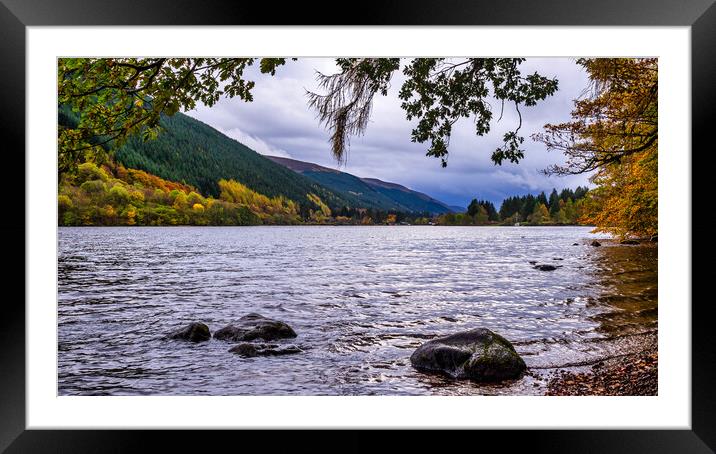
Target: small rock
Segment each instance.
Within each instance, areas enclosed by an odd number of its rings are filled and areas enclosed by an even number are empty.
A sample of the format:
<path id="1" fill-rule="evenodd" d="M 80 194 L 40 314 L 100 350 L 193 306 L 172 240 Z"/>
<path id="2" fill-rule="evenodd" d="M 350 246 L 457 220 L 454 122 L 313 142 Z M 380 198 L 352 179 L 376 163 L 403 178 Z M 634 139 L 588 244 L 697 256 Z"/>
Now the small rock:
<path id="1" fill-rule="evenodd" d="M 258 356 L 258 351 L 255 345 L 248 343 L 243 343 L 238 345 L 237 345 L 228 350 L 229 352 L 237 354 L 243 357 L 253 357 Z"/>
<path id="2" fill-rule="evenodd" d="M 535 265 L 537 262 L 538 261 L 528 261 L 529 264 Z"/>
<path id="3" fill-rule="evenodd" d="M 565 260 L 562 258 L 556 257 L 558 258 L 554 258 L 551 260 L 560 261 Z"/>
<path id="4" fill-rule="evenodd" d="M 487 329 L 480 328 L 429 341 L 423 344 L 411 355 L 410 360 L 413 367 L 421 371 L 441 373 L 456 378 L 466 378 L 483 382 L 492 382 L 518 378 L 526 371 L 526 364 L 509 341 Z"/>
<path id="5" fill-rule="evenodd" d="M 590 243 L 591 245 L 592 246 L 597 247 L 601 246 L 601 243 L 595 240 Z"/>
<path id="6" fill-rule="evenodd" d="M 268 341 L 285 338 L 294 338 L 298 336 L 290 326 L 283 322 L 267 318 L 259 314 L 251 313 L 230 324 L 214 333 L 214 339 L 233 341 L 251 341 L 259 338 Z"/>
<path id="7" fill-rule="evenodd" d="M 290 345 L 281 347 L 281 346 L 274 344 L 263 344 L 241 343 L 228 350 L 229 352 L 234 353 L 240 356 L 245 357 L 270 356 L 275 356 L 299 353 L 303 351 L 296 346 Z"/>
<path id="8" fill-rule="evenodd" d="M 657 242 L 658 240 L 658 239 L 657 235 L 654 235 L 650 237 L 650 241 L 653 242 Z"/>
<path id="9" fill-rule="evenodd" d="M 534 268 L 541 271 L 553 271 L 557 269 L 557 266 L 546 264 L 542 264 L 538 265 L 535 265 Z"/>
<path id="10" fill-rule="evenodd" d="M 185 340 L 192 342 L 200 342 L 209 340 L 212 337 L 208 326 L 203 323 L 197 322 L 193 322 L 186 326 L 173 332 L 166 336 L 167 339 Z"/>
<path id="11" fill-rule="evenodd" d="M 574 243 L 571 245 L 576 246 L 580 245 L 578 244 L 580 243 Z"/>
<path id="12" fill-rule="evenodd" d="M 623 240 L 619 243 L 621 244 L 626 245 L 637 245 L 641 244 L 638 242 L 640 241 L 629 239 L 625 240 Z"/>

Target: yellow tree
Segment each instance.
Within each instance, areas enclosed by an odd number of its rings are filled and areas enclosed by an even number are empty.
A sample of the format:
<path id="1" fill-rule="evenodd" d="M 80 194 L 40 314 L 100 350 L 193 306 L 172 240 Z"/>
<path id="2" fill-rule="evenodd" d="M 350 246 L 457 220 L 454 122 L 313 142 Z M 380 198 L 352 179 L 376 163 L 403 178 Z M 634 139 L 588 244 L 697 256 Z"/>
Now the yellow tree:
<path id="1" fill-rule="evenodd" d="M 550 216 L 549 211 L 545 205 L 541 203 L 536 204 L 533 212 L 530 217 L 530 221 L 534 224 L 538 225 L 548 223 L 550 220 Z"/>
<path id="2" fill-rule="evenodd" d="M 316 195 L 312 193 L 308 193 L 307 197 L 312 203 L 318 206 L 319 210 L 310 210 L 310 218 L 317 222 L 324 222 L 330 217 L 332 213 L 329 207 Z"/>
<path id="3" fill-rule="evenodd" d="M 612 58 L 608 59 L 579 59 L 577 63 L 584 67 L 589 75 L 591 83 L 584 97 L 576 101 L 571 122 L 545 126 L 545 132 L 532 137 L 548 145 L 548 149 L 563 151 L 567 159 L 566 164 L 546 169 L 547 174 L 575 174 L 595 171 L 590 180 L 598 186 L 589 192 L 582 221 L 596 225 L 596 230 L 611 233 L 621 237 L 656 235 L 658 228 L 658 194 L 657 181 L 658 159 L 658 60 L 654 58 Z"/>

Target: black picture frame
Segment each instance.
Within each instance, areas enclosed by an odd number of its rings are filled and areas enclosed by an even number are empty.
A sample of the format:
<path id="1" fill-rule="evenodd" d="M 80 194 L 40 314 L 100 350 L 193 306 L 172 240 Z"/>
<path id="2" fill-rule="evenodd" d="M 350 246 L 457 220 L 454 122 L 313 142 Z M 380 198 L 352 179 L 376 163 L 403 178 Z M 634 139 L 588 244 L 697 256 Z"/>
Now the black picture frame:
<path id="1" fill-rule="evenodd" d="M 691 26 L 692 142 L 694 151 L 698 144 L 709 144 L 712 112 L 716 101 L 716 7 L 713 0 L 545 0 L 531 3 L 520 0 L 482 1 L 364 1 L 349 13 L 335 7 L 335 2 L 290 3 L 172 0 L 113 0 L 89 2 L 85 0 L 0 0 L 0 91 L 5 173 L 12 188 L 25 188 L 25 77 L 26 27 L 46 25 L 270 25 L 435 25 L 662 26 Z M 334 431 L 327 436 L 310 433 L 259 434 L 256 441 L 269 438 L 291 450 L 302 448 L 363 452 L 381 448 L 405 449 L 416 443 L 424 448 L 436 441 L 445 448 L 464 443 L 467 447 L 513 451 L 666 453 L 715 452 L 716 440 L 715 344 L 711 327 L 710 298 L 691 303 L 692 323 L 692 409 L 691 430 L 594 430 L 504 431 L 464 431 L 448 434 L 401 433 L 379 442 L 367 431 Z M 2 273 L 3 289 L 19 289 L 19 293 L 2 303 L 0 331 L 0 449 L 9 452 L 119 452 L 146 451 L 157 441 L 167 451 L 173 445 L 185 450 L 209 450 L 216 441 L 239 447 L 243 442 L 231 431 L 212 432 L 89 430 L 25 430 L 25 292 L 24 287 L 26 230 L 23 197 L 23 216 L 15 214 L 0 224 L 7 248 L 16 248 L 11 266 Z M 712 274 L 709 269 L 693 266 L 694 295 L 699 285 L 705 286 Z M 707 223 L 692 225 L 692 238 L 707 238 Z M 692 169 L 703 172 L 704 165 Z M 699 255 L 708 251 L 700 248 Z"/>

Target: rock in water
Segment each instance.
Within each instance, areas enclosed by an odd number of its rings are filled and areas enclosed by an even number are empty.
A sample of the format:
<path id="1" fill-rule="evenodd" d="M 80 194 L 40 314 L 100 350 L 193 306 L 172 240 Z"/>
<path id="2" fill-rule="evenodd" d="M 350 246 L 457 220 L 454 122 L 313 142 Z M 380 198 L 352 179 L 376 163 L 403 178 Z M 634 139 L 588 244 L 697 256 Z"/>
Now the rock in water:
<path id="1" fill-rule="evenodd" d="M 635 240 L 628 239 L 627 240 L 623 240 L 619 243 L 621 244 L 626 245 L 638 245 L 640 244 L 639 241 Z"/>
<path id="2" fill-rule="evenodd" d="M 493 382 L 520 377 L 526 371 L 526 364 L 509 341 L 487 329 L 479 328 L 449 336 L 435 339 L 423 344 L 411 355 L 410 360 L 413 367 L 421 371 L 442 373 L 455 378 L 466 378 L 482 382 Z"/>
<path id="3" fill-rule="evenodd" d="M 267 318 L 259 314 L 251 313 L 230 324 L 214 333 L 214 339 L 233 341 L 251 341 L 257 339 L 262 339 L 268 341 L 285 338 L 294 338 L 298 336 L 290 326 L 283 322 Z"/>
<path id="4" fill-rule="evenodd" d="M 540 265 L 535 265 L 534 268 L 543 271 L 552 271 L 557 269 L 557 266 L 545 264 L 538 264 Z"/>
<path id="5" fill-rule="evenodd" d="M 242 343 L 230 348 L 229 352 L 234 353 L 240 356 L 245 357 L 270 356 L 293 354 L 302 352 L 301 349 L 293 345 L 281 347 L 275 344 L 264 344 Z"/>
<path id="6" fill-rule="evenodd" d="M 601 244 L 601 243 L 595 240 L 591 242 L 591 246 L 597 247 L 602 245 Z"/>
<path id="7" fill-rule="evenodd" d="M 193 322 L 185 327 L 175 331 L 166 336 L 169 339 L 185 340 L 195 342 L 207 341 L 212 337 L 208 326 L 203 323 L 197 322 Z"/>

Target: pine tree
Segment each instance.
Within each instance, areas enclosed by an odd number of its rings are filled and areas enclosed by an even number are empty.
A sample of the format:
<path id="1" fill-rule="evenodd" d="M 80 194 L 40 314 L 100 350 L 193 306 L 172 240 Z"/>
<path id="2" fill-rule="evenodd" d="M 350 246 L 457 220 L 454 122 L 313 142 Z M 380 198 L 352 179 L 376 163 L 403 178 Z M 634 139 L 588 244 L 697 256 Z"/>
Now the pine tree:
<path id="1" fill-rule="evenodd" d="M 468 206 L 467 210 L 467 214 L 472 217 L 473 217 L 478 213 L 479 205 L 478 200 L 476 199 L 472 199 L 472 200 Z"/>
<path id="2" fill-rule="evenodd" d="M 560 198 L 556 190 L 556 189 L 553 188 L 549 198 L 549 211 L 551 216 L 554 217 L 557 213 L 558 212 L 560 207 L 559 206 Z"/>

